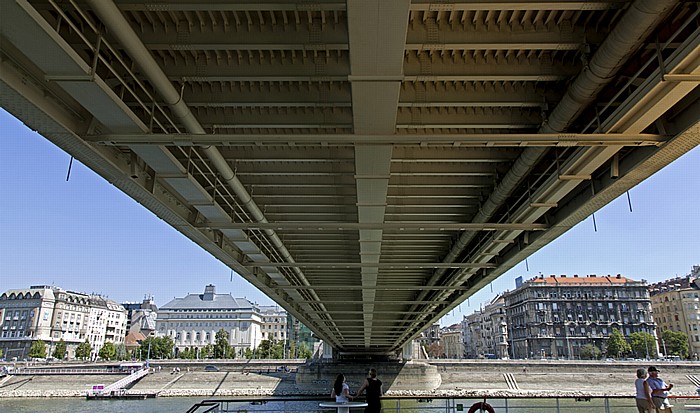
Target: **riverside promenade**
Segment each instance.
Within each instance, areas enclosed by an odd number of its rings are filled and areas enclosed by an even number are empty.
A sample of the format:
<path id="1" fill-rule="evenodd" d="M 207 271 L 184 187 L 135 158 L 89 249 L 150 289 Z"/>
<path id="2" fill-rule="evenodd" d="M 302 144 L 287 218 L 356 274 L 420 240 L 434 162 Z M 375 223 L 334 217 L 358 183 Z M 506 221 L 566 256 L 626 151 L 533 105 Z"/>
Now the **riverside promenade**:
<path id="1" fill-rule="evenodd" d="M 571 396 L 630 396 L 634 394 L 635 369 L 656 365 L 661 371 L 660 375 L 665 381 L 674 383 L 673 396 L 697 396 L 696 386 L 692 381 L 700 377 L 700 362 L 600 361 L 488 360 L 429 360 L 430 364 L 436 366 L 442 381 L 436 389 L 428 391 L 392 390 L 392 383 L 383 379 L 379 369 L 379 376 L 385 383 L 385 389 L 390 396 L 419 396 L 510 397 L 521 395 L 544 397 Z M 264 362 L 234 361 L 199 362 L 173 361 L 150 362 L 154 372 L 145 377 L 127 391 L 137 393 L 155 393 L 160 397 L 290 396 L 294 395 L 327 396 L 332 384 L 322 380 L 297 386 L 296 369 L 304 363 L 298 360 Z M 0 398 L 39 397 L 85 397 L 86 392 L 97 384 L 110 384 L 120 378 L 113 375 L 93 374 L 68 375 L 43 373 L 33 375 L 10 375 L 0 379 Z M 358 389 L 364 377 L 349 376 L 347 381 L 353 393 Z M 217 371 L 205 371 L 206 366 L 216 366 Z M 381 368 L 381 363 L 375 363 L 375 367 Z M 179 368 L 180 372 L 173 372 L 173 368 Z"/>

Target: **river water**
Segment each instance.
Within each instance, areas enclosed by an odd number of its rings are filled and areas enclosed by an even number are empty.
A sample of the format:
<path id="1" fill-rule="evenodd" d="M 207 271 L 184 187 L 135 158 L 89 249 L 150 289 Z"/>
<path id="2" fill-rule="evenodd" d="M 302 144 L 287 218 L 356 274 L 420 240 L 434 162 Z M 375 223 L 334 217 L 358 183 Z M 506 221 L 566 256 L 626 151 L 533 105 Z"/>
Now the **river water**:
<path id="1" fill-rule="evenodd" d="M 108 412 L 131 413 L 184 413 L 192 406 L 203 399 L 199 398 L 161 398 L 141 400 L 86 400 L 78 398 L 62 399 L 0 399 L 0 413 L 103 413 Z M 533 413 L 537 412 L 592 413 L 606 413 L 605 400 L 595 399 L 590 401 L 560 400 L 558 410 L 554 399 L 542 400 L 502 400 L 489 400 L 497 413 Z M 308 413 L 321 412 L 330 413 L 329 410 L 318 409 L 318 401 L 292 401 L 290 402 L 269 402 L 259 406 L 241 402 L 228 404 L 227 411 L 236 413 L 259 412 L 304 412 Z M 400 413 L 428 413 L 468 411 L 470 406 L 477 400 L 468 400 L 450 401 L 451 405 L 447 408 L 444 400 L 426 401 L 400 400 Z M 636 411 L 632 399 L 607 399 L 609 407 L 608 413 L 626 413 Z M 383 409 L 384 413 L 397 413 L 396 400 L 385 400 Z M 676 413 L 685 412 L 681 402 L 672 409 Z"/>

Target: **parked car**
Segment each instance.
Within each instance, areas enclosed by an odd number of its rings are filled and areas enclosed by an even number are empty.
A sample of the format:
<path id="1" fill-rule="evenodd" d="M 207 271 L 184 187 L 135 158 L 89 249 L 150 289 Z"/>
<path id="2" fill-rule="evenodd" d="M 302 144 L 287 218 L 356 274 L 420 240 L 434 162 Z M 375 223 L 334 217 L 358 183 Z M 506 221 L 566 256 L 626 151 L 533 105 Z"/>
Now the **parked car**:
<path id="1" fill-rule="evenodd" d="M 217 372 L 221 370 L 217 367 L 213 365 L 206 365 L 204 369 L 205 371 L 212 372 Z"/>

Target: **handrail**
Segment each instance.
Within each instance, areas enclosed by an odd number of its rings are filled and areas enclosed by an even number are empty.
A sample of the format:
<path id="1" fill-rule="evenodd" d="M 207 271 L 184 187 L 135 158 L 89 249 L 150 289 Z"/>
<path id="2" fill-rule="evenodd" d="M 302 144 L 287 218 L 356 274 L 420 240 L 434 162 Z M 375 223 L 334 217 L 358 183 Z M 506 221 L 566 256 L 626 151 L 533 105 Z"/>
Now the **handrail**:
<path id="1" fill-rule="evenodd" d="M 73 375 L 77 374 L 84 375 L 117 375 L 115 374 L 123 375 L 128 373 L 122 371 L 118 371 L 111 369 L 100 369 L 78 368 L 18 368 L 12 371 L 12 375 Z"/>
<path id="2" fill-rule="evenodd" d="M 555 397 L 546 397 L 525 394 L 519 395 L 499 395 L 497 396 L 472 395 L 466 396 L 458 395 L 450 396 L 418 395 L 406 396 L 382 396 L 383 405 L 382 409 L 384 413 L 396 412 L 422 413 L 428 411 L 442 412 L 467 411 L 476 403 L 486 403 L 498 413 L 520 412 L 549 412 L 556 413 L 595 408 L 605 413 L 610 413 L 624 409 L 635 409 L 634 396 L 616 395 L 603 396 L 563 395 Z M 290 395 L 292 396 L 248 397 L 234 397 L 223 399 L 205 399 L 189 408 L 186 413 L 202 413 L 214 411 L 225 412 L 229 411 L 234 412 L 248 411 L 239 407 L 228 410 L 230 404 L 250 403 L 256 405 L 264 405 L 269 403 L 278 402 L 284 403 L 283 409 L 276 405 L 267 409 L 256 407 L 255 412 L 265 412 L 288 413 L 308 411 L 308 404 L 300 406 L 300 402 L 321 402 L 330 400 L 327 396 Z M 679 401 L 700 401 L 700 396 L 671 396 L 670 398 Z M 286 407 L 291 403 L 291 409 Z"/>
<path id="3" fill-rule="evenodd" d="M 108 393 L 115 390 L 119 390 L 149 374 L 149 368 L 144 368 L 133 372 L 133 373 L 128 376 L 121 379 L 116 382 L 109 385 L 104 388 L 104 392 Z"/>
<path id="4" fill-rule="evenodd" d="M 125 389 L 128 385 L 139 380 L 145 376 L 149 374 L 149 368 L 144 368 L 133 372 L 133 373 L 105 387 L 98 390 L 88 390 L 88 396 L 96 394 L 109 394 L 114 391 Z"/>

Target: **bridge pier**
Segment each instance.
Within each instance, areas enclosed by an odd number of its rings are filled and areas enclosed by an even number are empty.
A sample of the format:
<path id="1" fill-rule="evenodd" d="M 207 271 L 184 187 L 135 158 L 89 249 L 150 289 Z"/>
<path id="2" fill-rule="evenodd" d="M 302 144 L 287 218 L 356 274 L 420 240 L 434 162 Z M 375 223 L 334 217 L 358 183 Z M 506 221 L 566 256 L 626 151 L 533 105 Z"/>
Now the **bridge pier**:
<path id="1" fill-rule="evenodd" d="M 373 367 L 377 370 L 379 379 L 383 382 L 384 391 L 392 390 L 396 391 L 401 390 L 430 391 L 439 387 L 441 383 L 441 377 L 436 367 L 423 362 L 411 361 L 391 361 L 353 360 L 349 361 L 327 360 L 313 360 L 297 369 L 296 382 L 298 388 L 308 390 L 315 390 L 322 393 L 325 389 L 330 394 L 336 375 L 343 372 L 352 394 L 356 393 L 366 377 L 369 369 Z"/>

